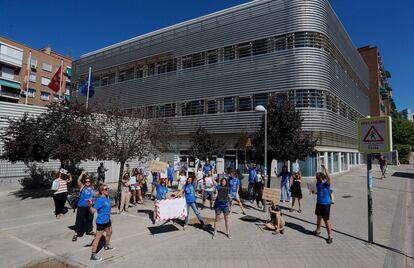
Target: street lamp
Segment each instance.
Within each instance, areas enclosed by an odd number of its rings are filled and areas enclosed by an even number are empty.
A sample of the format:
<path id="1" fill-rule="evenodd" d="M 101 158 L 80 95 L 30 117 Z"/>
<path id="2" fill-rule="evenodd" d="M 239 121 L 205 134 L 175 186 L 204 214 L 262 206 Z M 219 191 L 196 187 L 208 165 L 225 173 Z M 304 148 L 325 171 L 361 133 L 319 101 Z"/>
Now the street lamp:
<path id="1" fill-rule="evenodd" d="M 264 122 L 265 122 L 265 133 L 264 150 L 264 174 L 265 178 L 267 181 L 267 187 L 270 187 L 270 180 L 268 180 L 267 173 L 267 109 L 262 105 L 257 105 L 254 110 L 257 112 L 264 112 L 265 116 Z"/>

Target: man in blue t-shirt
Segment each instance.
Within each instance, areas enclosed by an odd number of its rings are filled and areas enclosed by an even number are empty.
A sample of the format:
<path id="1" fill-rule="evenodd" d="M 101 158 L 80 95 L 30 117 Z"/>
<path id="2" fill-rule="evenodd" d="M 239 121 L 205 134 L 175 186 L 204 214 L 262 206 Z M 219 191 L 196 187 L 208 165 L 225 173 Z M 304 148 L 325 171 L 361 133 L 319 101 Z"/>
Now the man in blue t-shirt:
<path id="1" fill-rule="evenodd" d="M 318 172 L 316 176 L 317 180 L 316 186 L 317 194 L 316 206 L 315 210 L 315 214 L 317 217 L 317 224 L 316 230 L 312 232 L 315 236 L 320 234 L 321 222 L 323 218 L 328 235 L 327 243 L 330 244 L 333 242 L 332 233 L 332 228 L 331 224 L 329 220 L 330 216 L 330 209 L 332 201 L 331 196 L 331 189 L 332 179 L 328 172 L 328 171 L 324 164 L 321 165 L 323 172 Z"/>
<path id="2" fill-rule="evenodd" d="M 208 176 L 208 172 L 211 170 L 213 170 L 213 166 L 211 164 L 209 159 L 206 159 L 206 161 L 203 167 L 203 174 L 204 176 Z"/>
<path id="3" fill-rule="evenodd" d="M 288 170 L 286 165 L 284 165 L 281 172 L 276 176 L 281 177 L 281 185 L 280 183 L 281 191 L 281 198 L 280 202 L 289 202 L 291 201 L 290 192 L 290 182 L 291 174 Z"/>
<path id="4" fill-rule="evenodd" d="M 245 163 L 245 166 L 247 170 L 249 175 L 248 182 L 248 186 L 247 190 L 248 194 L 248 201 L 249 199 L 251 203 L 253 203 L 254 197 L 252 194 L 253 187 L 254 187 L 255 180 L 257 173 L 256 168 L 256 164 L 252 162 L 249 167 L 247 164 L 247 160 Z"/>
<path id="5" fill-rule="evenodd" d="M 239 193 L 240 181 L 238 178 L 236 173 L 232 172 L 230 178 L 229 176 L 228 182 L 230 189 L 229 194 L 230 192 L 230 211 L 232 207 L 232 201 L 233 199 L 237 201 L 242 211 L 242 215 L 246 215 L 243 206 L 239 197 Z"/>
<path id="6" fill-rule="evenodd" d="M 170 163 L 169 161 L 168 163 L 167 172 L 167 176 L 170 186 L 171 187 L 172 187 L 173 179 L 174 172 L 174 168 Z"/>

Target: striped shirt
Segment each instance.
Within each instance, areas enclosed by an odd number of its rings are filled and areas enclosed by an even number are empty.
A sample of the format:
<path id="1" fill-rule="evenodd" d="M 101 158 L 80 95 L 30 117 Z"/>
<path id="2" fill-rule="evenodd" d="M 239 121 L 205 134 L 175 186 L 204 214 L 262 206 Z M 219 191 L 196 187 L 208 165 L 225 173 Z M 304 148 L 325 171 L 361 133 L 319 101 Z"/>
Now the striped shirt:
<path id="1" fill-rule="evenodd" d="M 67 191 L 67 181 L 65 180 L 63 180 L 59 178 L 55 180 L 55 181 L 59 182 L 59 186 L 57 191 L 53 194 L 66 193 Z"/>

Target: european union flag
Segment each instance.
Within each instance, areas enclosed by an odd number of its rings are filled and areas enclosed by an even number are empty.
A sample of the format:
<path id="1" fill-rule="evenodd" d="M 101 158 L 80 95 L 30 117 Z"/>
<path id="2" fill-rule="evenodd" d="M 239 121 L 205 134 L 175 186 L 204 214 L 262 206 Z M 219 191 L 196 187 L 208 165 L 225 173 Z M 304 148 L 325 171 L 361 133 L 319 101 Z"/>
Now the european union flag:
<path id="1" fill-rule="evenodd" d="M 92 75 L 89 75 L 89 79 L 82 84 L 79 90 L 80 90 L 80 93 L 86 96 L 87 96 L 88 92 L 88 83 L 89 85 L 89 98 L 93 97 L 95 91 L 94 86 L 93 79 Z"/>

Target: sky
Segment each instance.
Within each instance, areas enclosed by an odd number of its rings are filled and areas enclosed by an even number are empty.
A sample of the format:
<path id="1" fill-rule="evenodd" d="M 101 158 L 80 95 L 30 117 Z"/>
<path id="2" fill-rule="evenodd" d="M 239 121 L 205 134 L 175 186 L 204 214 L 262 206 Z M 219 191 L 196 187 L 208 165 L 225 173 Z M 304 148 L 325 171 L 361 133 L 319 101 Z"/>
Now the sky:
<path id="1" fill-rule="evenodd" d="M 247 0 L 155 0 L 151 1 L 137 0 L 84 0 L 58 1 L 0 0 L 0 35 L 25 44 L 34 48 L 40 48 L 50 45 L 53 50 L 77 59 L 83 54 L 145 33 L 240 4 L 248 2 Z M 389 81 L 398 110 L 406 108 L 414 109 L 414 86 L 411 80 L 414 75 L 414 20 L 412 12 L 414 8 L 414 1 L 410 0 L 389 1 L 385 0 L 329 0 L 334 10 L 357 48 L 365 45 L 378 46 L 382 57 L 384 68 L 391 72 L 392 77 Z"/>

